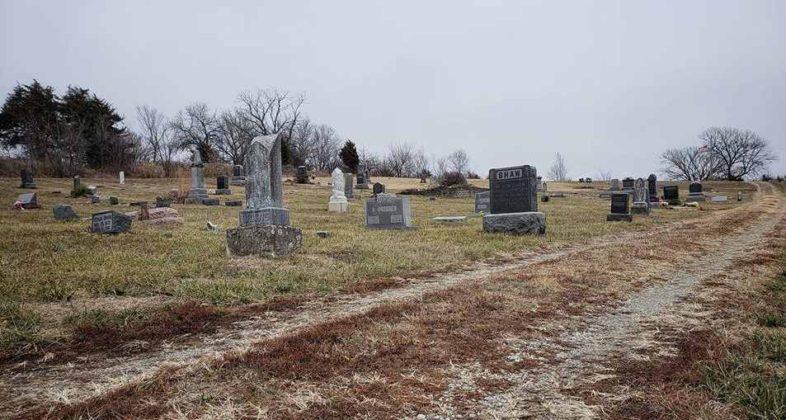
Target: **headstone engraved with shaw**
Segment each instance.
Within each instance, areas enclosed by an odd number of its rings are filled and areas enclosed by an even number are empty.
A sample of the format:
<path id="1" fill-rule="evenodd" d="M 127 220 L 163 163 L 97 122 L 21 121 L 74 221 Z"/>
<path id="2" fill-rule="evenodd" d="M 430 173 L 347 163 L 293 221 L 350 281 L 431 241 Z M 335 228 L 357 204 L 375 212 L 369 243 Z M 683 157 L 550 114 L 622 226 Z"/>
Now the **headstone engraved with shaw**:
<path id="1" fill-rule="evenodd" d="M 632 222 L 632 217 L 630 213 L 630 194 L 623 192 L 612 193 L 611 198 L 611 213 L 607 215 L 607 221 L 625 221 Z"/>
<path id="2" fill-rule="evenodd" d="M 658 197 L 657 190 L 657 178 L 655 174 L 650 174 L 647 180 L 647 184 L 649 199 L 649 203 L 657 203 L 660 201 Z"/>
<path id="3" fill-rule="evenodd" d="M 489 170 L 490 195 L 490 213 L 483 216 L 483 229 L 487 232 L 504 232 L 518 234 L 544 234 L 546 229 L 545 214 L 537 211 L 537 194 L 539 183 L 534 167 L 527 165 L 520 166 L 494 169 Z"/>
<path id="4" fill-rule="evenodd" d="M 633 214 L 650 214 L 649 196 L 645 181 L 641 178 L 637 178 L 634 183 L 633 200 L 633 204 L 631 210 Z"/>
<path id="5" fill-rule="evenodd" d="M 703 187 L 701 183 L 694 181 L 689 184 L 689 192 L 688 197 L 686 201 L 690 202 L 694 202 L 705 201 L 705 198 L 703 194 Z"/>
<path id="6" fill-rule="evenodd" d="M 679 186 L 663 186 L 663 197 L 666 202 L 670 205 L 680 205 L 679 194 Z"/>
<path id="7" fill-rule="evenodd" d="M 344 173 L 344 192 L 346 199 L 350 199 L 354 198 L 354 179 L 352 173 Z"/>
<path id="8" fill-rule="evenodd" d="M 103 211 L 105 212 L 94 213 L 91 218 L 90 232 L 95 233 L 115 234 L 125 232 L 129 230 L 131 226 L 133 218 L 118 212 L 112 211 Z"/>
<path id="9" fill-rule="evenodd" d="M 217 177 L 217 186 L 215 192 L 216 195 L 231 195 L 231 190 L 229 186 L 229 179 L 226 175 L 221 175 Z"/>
<path id="10" fill-rule="evenodd" d="M 484 191 L 482 192 L 477 192 L 475 195 L 475 213 L 489 213 L 490 209 L 490 191 Z"/>
<path id="11" fill-rule="evenodd" d="M 186 203 L 193 204 L 202 204 L 204 200 L 209 199 L 204 183 L 204 165 L 201 158 L 201 155 L 198 149 L 194 149 L 191 167 L 191 189 L 187 192 Z"/>
<path id="12" fill-rule="evenodd" d="M 399 197 L 393 194 L 380 193 L 365 201 L 365 211 L 366 227 L 370 228 L 387 229 L 404 229 L 412 227 L 410 202 L 408 197 Z"/>
<path id="13" fill-rule="evenodd" d="M 252 140 L 245 162 L 246 176 L 246 208 L 240 212 L 239 227 L 226 231 L 228 253 L 235 256 L 254 255 L 273 258 L 290 255 L 302 246 L 302 230 L 290 226 L 289 210 L 283 207 L 283 188 L 281 154 L 282 134 L 278 135 L 260 136 Z"/>
<path id="14" fill-rule="evenodd" d="M 328 210 L 331 212 L 335 212 L 344 213 L 348 211 L 348 201 L 345 195 L 345 179 L 344 174 L 339 168 L 335 168 L 331 175 L 332 179 L 332 193 L 329 201 Z"/>
<path id="15" fill-rule="evenodd" d="M 21 183 L 19 188 L 30 189 L 36 189 L 37 187 L 33 177 L 32 171 L 29 169 L 22 169 L 20 175 L 21 179 Z"/>

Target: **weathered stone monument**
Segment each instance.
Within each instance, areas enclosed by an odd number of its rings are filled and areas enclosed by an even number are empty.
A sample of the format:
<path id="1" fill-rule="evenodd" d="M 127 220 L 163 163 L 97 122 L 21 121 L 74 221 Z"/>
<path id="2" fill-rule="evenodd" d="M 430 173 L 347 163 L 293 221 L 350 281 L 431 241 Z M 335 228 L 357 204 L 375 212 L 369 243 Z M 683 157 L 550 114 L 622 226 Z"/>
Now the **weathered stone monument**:
<path id="1" fill-rule="evenodd" d="M 373 186 L 372 193 L 375 195 L 385 193 L 385 185 L 377 182 L 378 183 L 374 183 Z"/>
<path id="2" fill-rule="evenodd" d="M 238 186 L 244 186 L 246 180 L 243 165 L 233 165 L 233 176 L 230 182 L 231 185 Z"/>
<path id="3" fill-rule="evenodd" d="M 119 174 L 118 179 L 119 177 L 119 184 L 123 185 L 125 182 L 125 176 L 124 171 L 120 171 Z"/>
<path id="4" fill-rule="evenodd" d="M 673 186 L 663 186 L 663 197 L 666 202 L 670 205 L 680 205 L 679 194 L 679 187 L 675 185 Z"/>
<path id="5" fill-rule="evenodd" d="M 633 198 L 633 202 L 631 210 L 632 214 L 650 214 L 649 196 L 647 188 L 644 179 L 640 178 L 637 178 L 634 183 Z"/>
<path id="6" fill-rule="evenodd" d="M 622 187 L 623 191 L 627 192 L 632 193 L 634 189 L 634 179 L 629 177 L 627 177 L 623 179 L 622 183 Z"/>
<path id="7" fill-rule="evenodd" d="M 475 193 L 475 213 L 489 213 L 490 209 L 490 191 L 483 191 Z"/>
<path id="8" fill-rule="evenodd" d="M 246 174 L 246 208 L 240 212 L 239 228 L 227 229 L 227 249 L 230 255 L 240 256 L 247 255 L 255 255 L 274 258 L 289 255 L 302 246 L 302 230 L 290 226 L 289 210 L 283 207 L 283 192 L 281 150 L 282 134 L 277 135 L 259 136 L 252 140 L 245 162 Z"/>
<path id="9" fill-rule="evenodd" d="M 632 222 L 632 217 L 630 213 L 630 194 L 623 192 L 617 192 L 611 194 L 611 212 L 607 216 L 607 221 L 625 221 Z"/>
<path id="10" fill-rule="evenodd" d="M 649 198 L 649 202 L 653 203 L 657 203 L 660 201 L 658 197 L 657 190 L 657 178 L 655 174 L 650 174 L 647 180 L 647 185 Z"/>
<path id="11" fill-rule="evenodd" d="M 221 175 L 216 178 L 217 186 L 215 192 L 216 195 L 231 195 L 231 190 L 229 186 L 229 179 L 226 175 Z"/>
<path id="12" fill-rule="evenodd" d="M 618 191 L 621 189 L 620 185 L 620 181 L 617 179 L 612 179 L 610 182 L 610 184 L 609 191 L 614 192 Z"/>
<path id="13" fill-rule="evenodd" d="M 53 209 L 53 214 L 55 219 L 59 221 L 69 221 L 78 220 L 79 216 L 75 212 L 71 206 L 66 204 L 57 204 Z"/>
<path id="14" fill-rule="evenodd" d="M 354 179 L 352 173 L 344 173 L 344 192 L 346 199 L 350 199 L 354 198 Z"/>
<path id="15" fill-rule="evenodd" d="M 308 172 L 306 166 L 300 166 L 296 167 L 296 183 L 301 184 L 307 184 L 309 181 L 308 176 Z"/>
<path id="16" fill-rule="evenodd" d="M 357 169 L 357 173 L 356 177 L 357 181 L 356 189 L 369 189 L 369 185 L 370 179 L 368 170 L 365 165 L 359 165 Z"/>
<path id="17" fill-rule="evenodd" d="M 29 189 L 36 189 L 37 187 L 35 182 L 33 178 L 32 170 L 26 168 L 21 170 L 20 176 L 21 180 L 20 188 Z"/>
<path id="18" fill-rule="evenodd" d="M 128 231 L 131 227 L 133 218 L 118 212 L 112 211 L 104 211 L 102 212 L 92 214 L 91 221 L 90 232 L 95 233 L 117 234 Z"/>
<path id="19" fill-rule="evenodd" d="M 705 201 L 705 198 L 703 194 L 703 187 L 701 182 L 694 181 L 689 184 L 689 192 L 688 197 L 686 201 L 689 202 L 694 202 Z"/>
<path id="20" fill-rule="evenodd" d="M 366 227 L 370 228 L 387 229 L 404 229 L 412 227 L 410 202 L 408 197 L 399 197 L 393 194 L 379 193 L 365 201 L 365 211 Z"/>
<path id="21" fill-rule="evenodd" d="M 193 151 L 193 155 L 191 167 L 191 189 L 187 192 L 186 203 L 193 204 L 202 204 L 204 200 L 209 199 L 204 183 L 204 167 L 199 150 L 195 148 Z"/>
<path id="22" fill-rule="evenodd" d="M 331 212 L 335 212 L 344 213 L 348 211 L 348 201 L 345 195 L 345 179 L 344 174 L 339 168 L 335 168 L 331 175 L 332 179 L 332 193 L 329 200 L 328 209 Z"/>
<path id="23" fill-rule="evenodd" d="M 73 177 L 73 183 L 71 195 L 74 197 L 76 197 L 82 194 L 81 178 L 77 175 Z"/>
<path id="24" fill-rule="evenodd" d="M 490 213 L 483 216 L 483 229 L 487 232 L 504 232 L 518 234 L 544 234 L 546 229 L 546 222 L 544 213 L 537 211 L 537 194 L 539 182 L 536 173 L 536 168 L 528 165 L 494 169 L 489 170 L 490 198 Z"/>

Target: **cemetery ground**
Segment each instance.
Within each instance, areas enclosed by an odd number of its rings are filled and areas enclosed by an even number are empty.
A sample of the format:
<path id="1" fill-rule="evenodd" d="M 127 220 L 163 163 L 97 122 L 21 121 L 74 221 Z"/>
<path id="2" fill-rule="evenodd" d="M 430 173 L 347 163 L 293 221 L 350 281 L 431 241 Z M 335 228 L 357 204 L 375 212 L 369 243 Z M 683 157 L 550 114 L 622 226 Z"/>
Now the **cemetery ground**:
<path id="1" fill-rule="evenodd" d="M 630 223 L 606 223 L 609 201 L 579 184 L 549 184 L 549 191 L 564 191 L 567 196 L 539 204 L 549 223 L 545 236 L 514 236 L 482 233 L 480 217 L 452 225 L 431 221 L 433 216 L 468 215 L 473 209 L 472 198 L 411 197 L 415 229 L 402 231 L 365 230 L 361 200 L 371 193 L 357 190 L 348 214 L 327 213 L 328 187 L 324 177 L 318 185 L 284 185 L 284 200 L 292 212 L 292 225 L 303 229 L 304 246 L 294 257 L 280 260 L 226 257 L 224 234 L 204 230 L 208 220 L 224 228 L 236 227 L 239 207 L 175 205 L 185 223 L 165 228 L 134 223 L 130 232 L 114 236 L 88 234 L 88 221 L 55 222 L 50 209 L 59 202 L 72 204 L 83 219 L 99 210 L 132 211 L 127 203 L 166 194 L 179 181 L 129 179 L 124 186 L 109 180 L 83 180 L 101 186 L 102 204 L 67 197 L 71 180 L 36 179 L 42 210 L 1 210 L 0 322 L 0 411 L 5 416 L 282 416 L 289 417 L 433 415 L 452 416 L 464 414 L 641 417 L 697 413 L 728 416 L 783 409 L 786 390 L 782 361 L 786 350 L 785 316 L 784 193 L 768 184 L 705 183 L 715 193 L 735 198 L 738 188 L 746 189 L 746 201 L 673 210 L 659 209 Z M 10 204 L 19 192 L 17 179 L 0 180 L 0 198 Z M 377 179 L 391 191 L 420 186 L 416 180 Z M 104 203 L 110 194 L 121 198 L 119 207 Z M 242 199 L 242 187 L 233 187 L 232 199 Z M 318 229 L 331 231 L 329 239 L 316 238 Z"/>

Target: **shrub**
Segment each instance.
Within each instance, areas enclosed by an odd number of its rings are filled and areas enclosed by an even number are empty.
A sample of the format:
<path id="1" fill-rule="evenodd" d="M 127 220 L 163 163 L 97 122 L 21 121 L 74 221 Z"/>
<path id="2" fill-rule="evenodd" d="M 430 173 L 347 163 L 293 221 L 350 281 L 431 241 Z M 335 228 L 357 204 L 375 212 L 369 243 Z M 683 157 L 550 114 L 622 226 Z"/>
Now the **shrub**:
<path id="1" fill-rule="evenodd" d="M 447 172 L 443 174 L 439 183 L 443 186 L 466 185 L 467 183 L 467 179 L 462 173 L 453 171 L 451 172 Z"/>
<path id="2" fill-rule="evenodd" d="M 468 179 L 480 179 L 480 177 L 478 174 L 471 171 L 468 171 L 467 176 Z"/>

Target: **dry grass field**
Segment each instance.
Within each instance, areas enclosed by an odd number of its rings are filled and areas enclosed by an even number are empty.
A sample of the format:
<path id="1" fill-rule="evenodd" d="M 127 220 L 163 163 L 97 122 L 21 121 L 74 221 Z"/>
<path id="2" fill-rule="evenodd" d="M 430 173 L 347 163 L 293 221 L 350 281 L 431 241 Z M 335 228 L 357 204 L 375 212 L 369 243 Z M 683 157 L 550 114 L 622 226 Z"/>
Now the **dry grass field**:
<path id="1" fill-rule="evenodd" d="M 102 204 L 68 197 L 70 179 L 37 179 L 41 209 L 28 211 L 0 210 L 0 311 L 0 352 L 3 364 L 17 369 L 14 378 L 0 388 L 3 412 L 38 417 L 43 411 L 18 411 L 32 402 L 59 401 L 53 416 L 85 415 L 214 416 L 262 415 L 296 417 L 432 413 L 446 415 L 483 412 L 492 415 L 535 413 L 505 404 L 518 392 L 554 393 L 553 389 L 524 386 L 532 375 L 551 375 L 534 362 L 561 353 L 575 337 L 563 335 L 638 293 L 685 276 L 700 282 L 725 270 L 726 258 L 761 259 L 749 249 L 761 238 L 745 231 L 765 232 L 782 205 L 779 199 L 753 203 L 754 184 L 705 182 L 705 192 L 729 196 L 728 204 L 703 203 L 697 208 L 658 209 L 629 223 L 606 223 L 610 200 L 597 197 L 604 184 L 549 183 L 549 192 L 563 192 L 565 197 L 538 204 L 547 217 L 547 233 L 542 236 L 515 236 L 482 233 L 480 217 L 472 217 L 473 199 L 411 196 L 415 229 L 402 232 L 364 229 L 362 201 L 371 192 L 357 190 L 348 214 L 327 213 L 328 179 L 318 178 L 315 185 L 284 185 L 284 198 L 294 225 L 304 231 L 303 249 L 287 259 L 228 258 L 224 234 L 206 230 L 208 220 L 224 228 L 235 227 L 240 208 L 174 204 L 185 223 L 167 228 L 135 223 L 130 232 L 109 237 L 86 232 L 90 213 L 108 209 L 133 212 L 130 201 L 153 199 L 188 181 L 128 179 L 124 186 L 107 179 L 83 179 L 84 184 L 101 185 Z M 604 318 L 596 324 L 612 323 L 596 333 L 598 342 L 623 342 L 632 331 Z M 59 202 L 72 204 L 83 220 L 57 223 L 50 209 Z M 216 360 L 168 371 L 165 363 L 227 352 Z M 417 180 L 380 178 L 390 193 L 423 186 Z M 0 199 L 10 204 L 19 192 L 16 179 L 0 180 Z M 602 374 L 580 370 L 557 360 L 549 365 L 567 378 Z M 574 395 L 555 394 L 554 399 L 572 399 L 612 384 L 577 385 Z M 442 224 L 430 218 L 451 215 L 470 215 L 465 223 Z M 670 288 L 654 296 L 666 305 L 677 301 Z M 648 336 L 639 345 L 648 352 L 661 338 Z M 637 412 L 634 406 L 615 406 L 620 416 Z M 767 264 L 777 259 L 777 246 L 767 248 Z M 242 188 L 234 187 L 232 195 L 219 199 L 242 199 Z M 592 408 L 576 405 L 578 415 L 593 414 Z M 110 194 L 121 198 L 118 207 L 105 202 Z M 329 230 L 333 236 L 317 239 L 316 230 Z M 633 306 L 626 313 L 646 313 L 649 309 Z M 498 395 L 493 402 L 477 398 L 488 393 Z M 85 371 L 80 374 L 72 368 L 78 360 Z M 135 382 L 142 373 L 154 381 Z M 591 360 L 592 354 L 578 353 L 576 357 Z M 110 365 L 127 363 L 115 373 Z M 667 329 L 683 328 L 672 320 Z M 746 199 L 735 201 L 741 189 Z M 574 342 L 577 348 L 595 348 Z"/>

